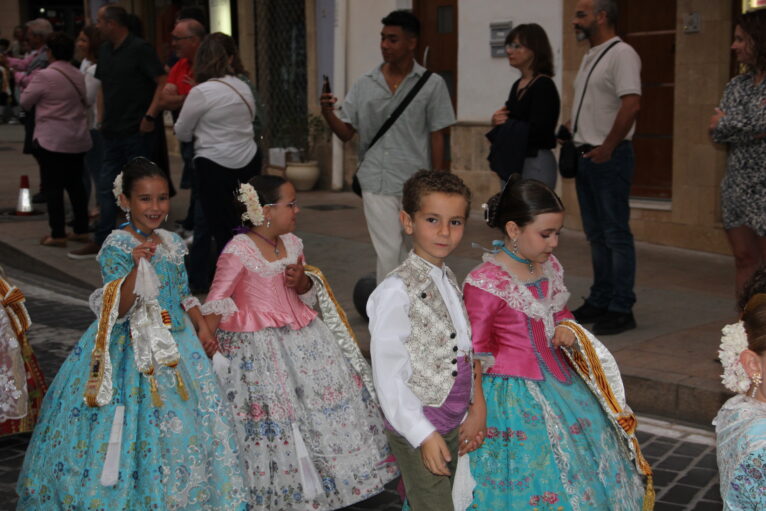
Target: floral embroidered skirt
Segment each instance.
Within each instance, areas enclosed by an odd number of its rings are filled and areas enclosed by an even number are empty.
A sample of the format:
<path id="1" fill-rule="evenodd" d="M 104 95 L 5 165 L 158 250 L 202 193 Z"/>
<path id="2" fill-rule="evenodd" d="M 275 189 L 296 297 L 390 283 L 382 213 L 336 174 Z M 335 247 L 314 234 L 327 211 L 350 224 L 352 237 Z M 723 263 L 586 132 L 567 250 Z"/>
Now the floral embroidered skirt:
<path id="1" fill-rule="evenodd" d="M 149 379 L 137 371 L 127 322 L 115 324 L 109 345 L 114 393 L 112 402 L 102 407 L 88 407 L 83 399 L 97 327 L 96 322 L 87 330 L 61 367 L 45 397 L 41 413 L 29 446 L 18 482 L 19 510 L 100 510 L 119 511 L 152 510 L 245 510 L 248 499 L 237 449 L 231 417 L 210 364 L 188 319 L 183 329 L 173 332 L 181 357 L 178 367 L 188 391 L 188 400 L 182 400 L 176 386 L 175 370 L 164 366 L 157 369 L 156 375 L 162 406 L 156 408 L 152 403 Z M 118 405 L 124 406 L 116 483 L 107 487 L 100 482 Z"/>
<path id="2" fill-rule="evenodd" d="M 485 375 L 483 379 L 483 389 L 487 405 L 487 437 L 483 447 L 470 455 L 472 474 L 477 484 L 474 494 L 473 509 L 496 510 L 502 509 L 547 511 L 594 510 L 632 511 L 641 509 L 644 493 L 642 478 L 629 456 L 627 447 L 602 410 L 597 399 L 582 380 L 574 374 L 571 384 L 561 383 L 547 373 L 544 381 L 534 381 L 511 377 Z"/>
<path id="3" fill-rule="evenodd" d="M 382 491 L 385 484 L 397 476 L 398 471 L 393 463 L 385 461 L 390 455 L 379 407 L 363 385 L 362 380 L 346 360 L 328 328 L 321 320 L 316 319 L 302 329 L 268 328 L 255 332 L 233 332 L 218 330 L 217 335 L 222 351 L 230 361 L 228 380 L 224 384 L 226 396 L 231 404 L 251 490 L 251 500 L 256 510 L 323 510 L 338 509 L 368 498 Z M 318 491 L 309 491 L 305 479 L 313 475 L 319 483 Z"/>

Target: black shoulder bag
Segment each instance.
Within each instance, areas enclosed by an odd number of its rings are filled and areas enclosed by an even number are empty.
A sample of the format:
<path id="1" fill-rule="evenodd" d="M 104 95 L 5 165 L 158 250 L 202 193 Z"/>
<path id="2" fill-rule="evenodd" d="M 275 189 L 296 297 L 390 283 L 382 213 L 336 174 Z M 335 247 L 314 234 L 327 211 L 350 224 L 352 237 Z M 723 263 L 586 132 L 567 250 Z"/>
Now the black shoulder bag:
<path id="1" fill-rule="evenodd" d="M 383 136 L 399 117 L 421 89 L 433 72 L 427 69 L 418 81 L 408 93 L 407 95 L 386 120 L 375 135 L 368 146 L 366 152 L 368 152 L 377 141 Z M 362 193 L 361 187 L 355 171 L 352 183 L 352 189 L 354 193 L 361 197 Z M 362 159 L 357 167 L 357 172 L 362 163 Z"/>
<path id="2" fill-rule="evenodd" d="M 570 138 L 561 145 L 559 156 L 559 172 L 563 178 L 573 178 L 577 175 L 579 155 L 574 143 L 574 135 L 577 130 L 579 117 L 588 83 L 591 76 L 595 68 L 606 53 L 619 42 L 619 40 L 614 42 L 601 53 L 591 68 L 586 79 L 583 89 L 576 115 L 572 133 Z"/>

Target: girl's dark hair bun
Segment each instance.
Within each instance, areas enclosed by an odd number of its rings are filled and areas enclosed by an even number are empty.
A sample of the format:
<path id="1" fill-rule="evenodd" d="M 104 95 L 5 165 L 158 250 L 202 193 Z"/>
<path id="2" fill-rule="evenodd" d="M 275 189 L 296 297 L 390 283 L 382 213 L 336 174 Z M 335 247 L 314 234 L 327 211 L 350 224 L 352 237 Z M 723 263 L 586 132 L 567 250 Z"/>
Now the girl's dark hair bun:
<path id="1" fill-rule="evenodd" d="M 533 221 L 537 215 L 552 212 L 564 212 L 564 206 L 560 199 L 552 189 L 540 181 L 532 179 L 523 179 L 519 173 L 511 175 L 501 192 L 496 194 L 488 200 L 485 215 L 486 222 L 489 227 L 499 229 L 505 236 L 505 227 L 508 222 L 512 221 L 522 228 Z"/>

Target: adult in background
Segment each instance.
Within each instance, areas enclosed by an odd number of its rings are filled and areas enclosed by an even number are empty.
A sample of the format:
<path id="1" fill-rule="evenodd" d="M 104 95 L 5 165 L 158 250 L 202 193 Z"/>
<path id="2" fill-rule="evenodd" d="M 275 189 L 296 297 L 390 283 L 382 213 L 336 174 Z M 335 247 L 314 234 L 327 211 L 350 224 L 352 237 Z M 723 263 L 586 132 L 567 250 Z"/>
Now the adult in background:
<path id="1" fill-rule="evenodd" d="M 556 144 L 555 131 L 560 109 L 560 99 L 555 85 L 552 79 L 554 75 L 552 50 L 546 33 L 540 25 L 533 23 L 517 25 L 506 37 L 506 51 L 510 65 L 521 72 L 521 77 L 514 82 L 505 105 L 492 115 L 492 126 L 505 126 L 510 120 L 516 123 L 521 123 L 526 133 L 526 143 L 514 147 L 514 141 L 501 136 L 497 139 L 497 143 L 520 154 L 508 154 L 514 161 L 518 161 L 520 165 L 515 168 L 506 168 L 508 173 L 521 171 L 522 178 L 542 181 L 552 189 L 555 188 L 557 176 L 557 163 L 552 151 Z M 502 128 L 494 132 L 500 135 Z M 494 149 L 504 151 L 500 146 Z"/>
<path id="2" fill-rule="evenodd" d="M 126 163 L 136 156 L 149 157 L 154 129 L 162 129 L 160 117 L 159 94 L 165 83 L 164 69 L 151 45 L 131 32 L 128 15 L 124 8 L 113 4 L 109 4 L 99 8 L 96 26 L 105 42 L 99 50 L 97 67 L 95 76 L 102 84 L 99 106 L 101 121 L 101 132 L 104 139 L 104 159 L 97 187 L 100 215 L 96 228 L 94 241 L 88 243 L 80 249 L 69 252 L 68 256 L 74 259 L 95 258 L 108 234 L 114 229 L 117 216 L 117 208 L 112 191 L 114 179 Z"/>
<path id="3" fill-rule="evenodd" d="M 368 229 L 377 257 L 377 281 L 382 282 L 386 275 L 400 264 L 406 254 L 399 218 L 403 183 L 419 169 L 445 170 L 444 151 L 444 130 L 456 121 L 446 84 L 440 76 L 433 74 L 425 83 L 417 96 L 380 140 L 370 149 L 369 144 L 387 118 L 415 85 L 426 70 L 415 61 L 414 54 L 420 31 L 420 21 L 410 11 L 396 10 L 383 18 L 380 45 L 383 62 L 355 82 L 346 96 L 339 117 L 333 112 L 337 98 L 328 93 L 321 96 L 322 114 L 334 133 L 345 142 L 359 132 L 359 168 L 357 174 L 362 191 L 363 205 Z"/>
<path id="4" fill-rule="evenodd" d="M 636 259 L 633 237 L 629 224 L 629 197 L 634 169 L 634 155 L 631 142 L 641 98 L 640 58 L 633 48 L 616 36 L 615 29 L 618 12 L 615 0 L 578 0 L 573 23 L 577 40 L 588 40 L 591 48 L 584 56 L 575 81 L 571 118 L 576 118 L 581 99 L 583 103 L 573 140 L 580 154 L 576 179 L 576 188 L 583 226 L 590 245 L 594 280 L 584 304 L 572 312 L 580 323 L 594 323 L 593 332 L 597 335 L 617 334 L 637 326 L 631 309 L 636 301 L 634 290 Z M 584 98 L 582 94 L 586 78 L 592 70 Z M 595 65 L 602 53 L 604 57 Z"/>
<path id="5" fill-rule="evenodd" d="M 47 40 L 49 66 L 35 74 L 22 93 L 21 106 L 26 110 L 35 109 L 35 129 L 33 135 L 37 158 L 40 163 L 47 204 L 51 234 L 43 237 L 39 243 L 46 246 L 66 247 L 67 238 L 80 241 L 88 241 L 87 198 L 83 182 L 84 154 L 92 146 L 87 126 L 87 107 L 85 79 L 78 69 L 70 64 L 74 51 L 74 41 L 64 33 L 53 33 Z M 65 226 L 66 218 L 63 197 L 64 189 L 69 196 L 74 216 L 74 233 L 67 237 Z"/>
<path id="6" fill-rule="evenodd" d="M 210 272 L 212 264 L 210 255 L 212 242 L 207 223 L 198 198 L 198 187 L 195 182 L 194 171 L 194 143 L 190 141 L 180 141 L 180 151 L 184 165 L 180 187 L 191 189 L 189 204 L 186 216 L 181 225 L 184 230 L 193 232 L 192 244 L 189 257 L 188 271 L 191 289 L 195 292 L 203 292 L 208 289 L 210 282 Z M 180 19 L 176 24 L 171 35 L 172 46 L 178 59 L 170 70 L 167 81 L 160 96 L 162 108 L 171 112 L 176 121 L 179 113 L 191 89 L 195 84 L 193 73 L 193 66 L 195 55 L 205 35 L 205 27 L 197 19 Z"/>
<path id="7" fill-rule="evenodd" d="M 103 139 L 99 127 L 99 117 L 97 99 L 100 93 L 101 83 L 95 76 L 98 50 L 101 44 L 101 38 L 98 29 L 93 25 L 86 25 L 80 32 L 75 44 L 77 56 L 81 59 L 80 70 L 84 75 L 89 108 L 87 117 L 89 132 L 91 136 L 92 146 L 85 156 L 85 165 L 87 172 L 84 178 L 86 193 L 86 197 L 89 197 L 93 187 L 97 186 L 104 155 Z M 91 211 L 90 216 L 94 217 L 98 215 L 98 196 L 96 192 L 94 199 L 94 207 Z"/>
<path id="8" fill-rule="evenodd" d="M 234 201 L 238 184 L 245 182 L 258 173 L 257 158 L 258 148 L 254 140 L 253 125 L 255 114 L 255 102 L 249 86 L 235 75 L 231 63 L 231 59 L 220 39 L 231 38 L 223 34 L 211 34 L 200 45 L 194 61 L 194 78 L 197 84 L 188 94 L 175 125 L 175 131 L 179 140 L 188 142 L 194 140 L 194 167 L 198 181 L 200 202 L 219 253 L 233 236 L 234 229 L 241 224 L 240 213 Z"/>
<path id="9" fill-rule="evenodd" d="M 763 167 L 766 156 L 766 52 L 766 11 L 755 11 L 742 15 L 737 21 L 732 48 L 738 62 L 746 68 L 746 72 L 733 78 L 726 86 L 721 102 L 710 122 L 710 133 L 714 142 L 728 145 L 729 151 L 726 172 L 721 185 L 721 200 L 723 223 L 735 260 L 737 293 L 741 292 L 744 285 L 757 268 L 766 262 L 766 184 Z"/>
<path id="10" fill-rule="evenodd" d="M 15 87 L 19 97 L 28 84 L 35 73 L 48 65 L 48 53 L 44 43 L 53 30 L 49 20 L 42 18 L 37 18 L 26 23 L 25 36 L 31 50 L 25 57 L 21 58 L 6 57 L 0 54 L 0 63 L 6 62 L 14 74 Z M 24 116 L 25 134 L 23 153 L 33 155 L 40 167 L 40 191 L 32 197 L 32 203 L 42 203 L 46 202 L 44 191 L 41 166 L 40 162 L 36 155 L 33 139 L 35 116 L 34 112 L 25 112 Z"/>

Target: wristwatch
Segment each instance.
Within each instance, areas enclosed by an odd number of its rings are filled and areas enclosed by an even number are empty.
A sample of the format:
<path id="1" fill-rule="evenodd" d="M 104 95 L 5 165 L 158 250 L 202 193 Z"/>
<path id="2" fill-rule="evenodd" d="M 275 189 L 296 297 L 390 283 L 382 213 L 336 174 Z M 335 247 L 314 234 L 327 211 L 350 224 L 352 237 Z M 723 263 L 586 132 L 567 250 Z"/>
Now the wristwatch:
<path id="1" fill-rule="evenodd" d="M 144 117 L 144 119 L 150 122 L 155 122 L 156 118 L 154 116 L 147 114 L 145 114 Z"/>

